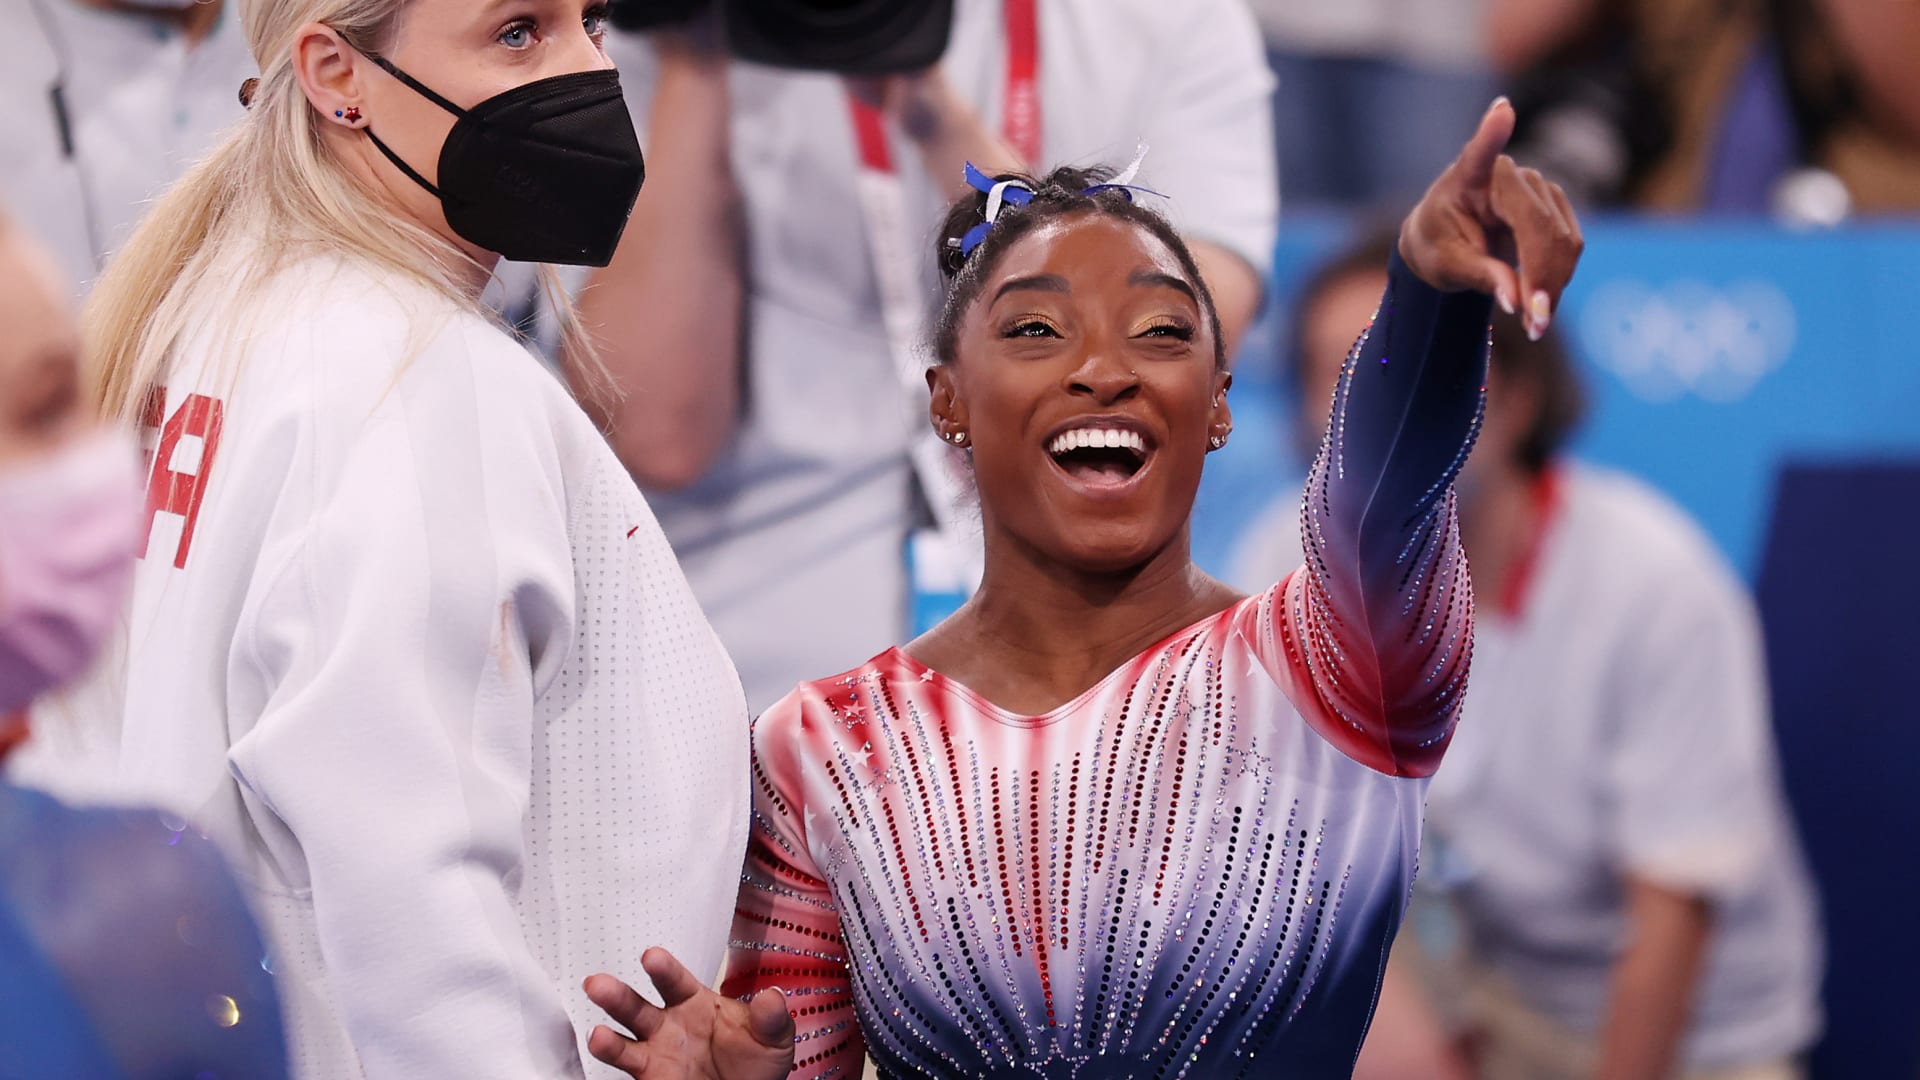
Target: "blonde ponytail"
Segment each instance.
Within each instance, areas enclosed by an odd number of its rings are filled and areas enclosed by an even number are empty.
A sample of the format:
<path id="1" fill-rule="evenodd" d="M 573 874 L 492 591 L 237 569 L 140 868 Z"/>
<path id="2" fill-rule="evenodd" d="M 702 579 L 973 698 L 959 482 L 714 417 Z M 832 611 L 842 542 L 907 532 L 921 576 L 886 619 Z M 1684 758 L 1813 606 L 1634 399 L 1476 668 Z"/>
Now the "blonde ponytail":
<path id="1" fill-rule="evenodd" d="M 127 423 L 146 387 L 156 382 L 170 339 L 153 346 L 160 315 L 193 254 L 203 250 L 216 225 L 226 217 L 233 201 L 231 184 L 248 149 L 248 140 L 238 136 L 226 140 L 159 200 L 89 294 L 84 321 L 90 363 L 94 364 L 98 406 L 103 417 Z"/>

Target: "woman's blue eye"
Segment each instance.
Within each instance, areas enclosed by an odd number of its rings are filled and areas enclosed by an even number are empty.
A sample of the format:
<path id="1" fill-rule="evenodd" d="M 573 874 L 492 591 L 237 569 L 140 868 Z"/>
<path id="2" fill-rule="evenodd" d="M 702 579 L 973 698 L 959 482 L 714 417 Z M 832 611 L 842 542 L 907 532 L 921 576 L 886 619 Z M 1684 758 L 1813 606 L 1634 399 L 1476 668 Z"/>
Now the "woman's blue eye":
<path id="1" fill-rule="evenodd" d="M 531 43 L 532 25 L 523 23 L 510 26 L 501 32 L 497 40 L 502 44 L 513 49 L 522 49 L 528 47 Z"/>
<path id="2" fill-rule="evenodd" d="M 607 17 L 605 12 L 589 12 L 583 19 L 583 26 L 590 37 L 598 39 L 604 36 L 606 29 L 606 23 Z"/>

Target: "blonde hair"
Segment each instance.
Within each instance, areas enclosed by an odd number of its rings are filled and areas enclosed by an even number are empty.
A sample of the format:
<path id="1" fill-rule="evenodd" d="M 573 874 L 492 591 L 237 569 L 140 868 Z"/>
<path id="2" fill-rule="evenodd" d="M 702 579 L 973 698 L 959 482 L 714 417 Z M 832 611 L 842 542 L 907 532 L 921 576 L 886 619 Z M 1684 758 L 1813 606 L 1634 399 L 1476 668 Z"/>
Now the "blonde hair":
<path id="1" fill-rule="evenodd" d="M 406 218 L 392 199 L 352 176 L 323 134 L 323 118 L 307 99 L 294 72 L 292 52 L 299 28 L 316 21 L 332 27 L 350 46 L 374 53 L 390 40 L 408 0 L 239 0 L 238 15 L 261 73 L 244 121 L 161 197 L 93 288 L 83 321 L 101 415 L 126 423 L 134 423 L 149 391 L 165 377 L 171 351 L 189 327 L 193 301 L 210 290 L 226 296 L 260 286 L 277 268 L 272 264 L 249 266 L 236 283 L 222 258 L 257 245 L 267 260 L 284 259 L 293 251 L 324 251 L 363 261 L 423 285 L 461 307 L 490 314 L 464 284 L 459 269 L 475 265 L 470 258 L 442 237 Z M 605 392 L 607 373 L 552 267 L 540 267 L 541 286 L 564 348 L 575 364 L 584 359 L 593 398 Z"/>

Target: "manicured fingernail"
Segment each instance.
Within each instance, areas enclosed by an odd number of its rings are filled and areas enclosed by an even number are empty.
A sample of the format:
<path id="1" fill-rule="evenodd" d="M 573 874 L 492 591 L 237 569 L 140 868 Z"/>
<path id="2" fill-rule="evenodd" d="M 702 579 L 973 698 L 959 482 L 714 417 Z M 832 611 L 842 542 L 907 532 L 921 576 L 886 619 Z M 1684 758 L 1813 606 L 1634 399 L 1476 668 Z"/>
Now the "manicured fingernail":
<path id="1" fill-rule="evenodd" d="M 1509 97 L 1505 95 L 1498 96 L 1490 105 L 1488 112 L 1490 113 L 1498 109 L 1503 105 L 1511 105 Z"/>
<path id="2" fill-rule="evenodd" d="M 1538 342 L 1544 337 L 1545 325 L 1535 321 L 1531 316 L 1524 320 L 1525 331 L 1529 341 Z"/>
<path id="3" fill-rule="evenodd" d="M 1506 314 L 1510 316 L 1516 314 L 1516 307 L 1511 295 L 1506 289 L 1502 288 L 1496 291 L 1495 298 L 1497 303 Z"/>
<path id="4" fill-rule="evenodd" d="M 1543 331 L 1551 321 L 1553 313 L 1551 298 L 1543 291 L 1535 291 L 1530 299 L 1529 308 L 1529 313 L 1540 326 Z"/>

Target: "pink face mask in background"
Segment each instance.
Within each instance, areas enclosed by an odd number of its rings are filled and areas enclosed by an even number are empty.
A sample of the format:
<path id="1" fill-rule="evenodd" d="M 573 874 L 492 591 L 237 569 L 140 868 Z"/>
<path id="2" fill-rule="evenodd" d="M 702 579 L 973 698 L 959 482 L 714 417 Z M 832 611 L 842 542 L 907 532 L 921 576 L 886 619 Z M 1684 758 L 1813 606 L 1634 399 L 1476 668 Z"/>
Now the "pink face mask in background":
<path id="1" fill-rule="evenodd" d="M 0 714 L 19 709 L 40 695 L 68 683 L 84 671 L 113 630 L 130 588 L 142 498 L 135 454 L 124 436 L 102 431 L 45 456 L 0 469 Z"/>

